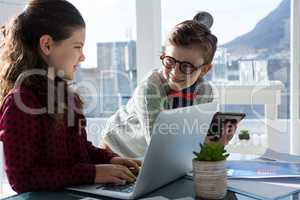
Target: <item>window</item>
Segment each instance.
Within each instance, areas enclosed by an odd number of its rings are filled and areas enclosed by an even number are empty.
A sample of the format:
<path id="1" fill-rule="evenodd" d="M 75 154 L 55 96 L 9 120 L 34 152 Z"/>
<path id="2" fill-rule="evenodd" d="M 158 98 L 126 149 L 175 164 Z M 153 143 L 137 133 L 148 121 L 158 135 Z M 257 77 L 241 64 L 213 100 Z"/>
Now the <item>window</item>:
<path id="1" fill-rule="evenodd" d="M 25 4 L 25 0 L 1 0 L 0 3 L 0 9 L 1 13 L 0 18 L 0 22 L 1 26 L 8 21 L 11 17 L 15 15 L 22 10 Z"/>
<path id="2" fill-rule="evenodd" d="M 206 78 L 216 82 L 234 82 L 241 85 L 258 84 L 263 84 L 270 81 L 278 81 L 282 82 L 284 86 L 281 97 L 281 103 L 278 109 L 279 118 L 289 118 L 289 98 L 290 48 L 289 49 L 290 41 L 290 0 L 273 0 L 269 1 L 249 0 L 241 2 L 237 0 L 230 0 L 225 2 L 221 2 L 216 0 L 208 1 L 200 0 L 189 0 L 184 2 L 177 0 L 170 1 L 166 0 L 162 0 L 162 45 L 164 45 L 167 34 L 170 29 L 179 22 L 193 18 L 196 13 L 201 10 L 210 12 L 214 18 L 214 23 L 211 31 L 218 37 L 218 48 L 213 62 L 214 66 L 210 73 Z M 247 118 L 263 118 L 265 113 L 263 105 L 254 105 L 225 105 L 223 109 L 233 111 L 242 111 L 247 113 Z"/>
<path id="3" fill-rule="evenodd" d="M 114 113 L 120 105 L 126 103 L 133 90 L 136 86 L 136 33 L 135 0 L 114 0 L 110 1 L 102 0 L 93 1 L 71 0 L 71 2 L 81 11 L 86 23 L 86 42 L 84 50 L 86 58 L 79 69 L 76 74 L 76 85 L 85 103 L 85 113 L 87 117 L 107 117 Z"/>
<path id="4" fill-rule="evenodd" d="M 243 144 L 234 137 L 229 148 L 231 152 L 248 153 L 263 153 L 266 146 L 282 152 L 289 152 L 289 132 L 288 125 L 290 117 L 290 21 L 290 0 L 271 0 L 267 1 L 251 0 L 247 0 L 242 3 L 237 0 L 220 1 L 216 0 L 207 1 L 203 0 L 188 0 L 183 2 L 178 0 L 161 0 L 162 14 L 162 47 L 165 43 L 166 37 L 169 30 L 178 23 L 193 18 L 196 13 L 200 11 L 206 11 L 212 14 L 214 21 L 212 31 L 218 38 L 218 48 L 213 63 L 213 67 L 206 79 L 210 80 L 218 89 L 215 96 L 221 104 L 221 110 L 235 112 L 245 112 L 247 116 L 245 120 L 239 125 L 239 129 L 245 128 L 251 130 L 253 140 L 248 144 L 250 148 L 244 148 Z"/>
<path id="5" fill-rule="evenodd" d="M 293 0 L 295 1 L 291 1 L 292 5 L 291 7 L 292 9 L 291 18 L 292 16 L 291 24 L 291 28 L 292 32 L 291 36 L 291 59 L 292 63 L 291 68 L 291 109 L 290 130 L 291 134 L 290 139 L 291 143 L 290 144 L 290 152 L 294 154 L 300 154 L 300 147 L 299 143 L 300 139 L 299 130 L 299 119 L 300 107 L 299 109 L 300 102 L 299 87 L 300 89 L 299 70 L 300 64 L 299 60 L 300 38 L 300 20 L 299 22 L 300 14 L 300 6 L 299 1 Z"/>

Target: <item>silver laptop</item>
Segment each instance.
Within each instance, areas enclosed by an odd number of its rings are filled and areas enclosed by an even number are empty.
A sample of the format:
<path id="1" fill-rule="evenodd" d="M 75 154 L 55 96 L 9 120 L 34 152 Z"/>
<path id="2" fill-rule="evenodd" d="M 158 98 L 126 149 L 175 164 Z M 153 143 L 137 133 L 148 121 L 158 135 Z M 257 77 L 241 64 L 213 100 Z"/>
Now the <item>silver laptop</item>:
<path id="1" fill-rule="evenodd" d="M 82 186 L 71 187 L 67 189 L 88 193 L 122 199 L 135 199 L 175 180 L 183 176 L 192 169 L 193 150 L 199 150 L 199 143 L 204 141 L 206 135 L 214 113 L 216 112 L 216 104 L 202 104 L 199 105 L 176 109 L 163 111 L 159 115 L 156 120 L 154 126 L 151 141 L 145 155 L 142 167 L 135 183 L 133 184 L 120 186 L 99 184 Z"/>

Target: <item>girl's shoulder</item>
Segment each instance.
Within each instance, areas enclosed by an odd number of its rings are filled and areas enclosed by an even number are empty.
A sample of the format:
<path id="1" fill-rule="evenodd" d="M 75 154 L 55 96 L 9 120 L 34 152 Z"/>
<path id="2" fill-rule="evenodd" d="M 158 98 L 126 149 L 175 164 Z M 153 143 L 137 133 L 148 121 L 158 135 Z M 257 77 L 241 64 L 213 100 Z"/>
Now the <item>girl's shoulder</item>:
<path id="1" fill-rule="evenodd" d="M 24 106 L 32 108 L 39 108 L 40 106 L 37 95 L 31 90 L 27 88 L 23 87 L 18 87 L 20 88 L 15 88 L 11 89 L 4 99 L 1 105 L 1 110 L 6 107 L 8 107 L 14 105 L 19 106 L 17 107 Z"/>

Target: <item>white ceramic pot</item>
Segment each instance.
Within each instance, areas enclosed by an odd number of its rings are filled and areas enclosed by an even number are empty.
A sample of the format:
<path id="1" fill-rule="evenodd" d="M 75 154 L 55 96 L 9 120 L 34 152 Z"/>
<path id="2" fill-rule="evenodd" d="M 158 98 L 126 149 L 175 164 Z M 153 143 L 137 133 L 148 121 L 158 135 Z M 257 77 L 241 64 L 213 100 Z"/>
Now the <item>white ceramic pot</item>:
<path id="1" fill-rule="evenodd" d="M 207 199 L 221 199 L 225 197 L 227 192 L 227 178 L 226 167 L 225 165 L 226 161 L 199 161 L 193 160 L 193 171 L 194 185 L 195 191 L 197 196 L 200 197 Z"/>

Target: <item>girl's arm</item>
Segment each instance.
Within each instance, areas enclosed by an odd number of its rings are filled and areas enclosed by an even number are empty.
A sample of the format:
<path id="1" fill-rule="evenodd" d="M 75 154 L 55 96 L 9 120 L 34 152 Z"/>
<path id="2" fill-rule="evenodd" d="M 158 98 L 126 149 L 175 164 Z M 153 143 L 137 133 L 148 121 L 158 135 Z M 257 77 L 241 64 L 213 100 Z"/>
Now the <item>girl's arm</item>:
<path id="1" fill-rule="evenodd" d="M 66 186 L 94 183 L 95 177 L 95 166 L 91 164 L 80 163 L 73 165 L 57 167 L 58 166 L 49 166 L 43 162 L 43 146 L 41 143 L 42 131 L 41 116 L 23 112 L 16 104 L 12 95 L 8 96 L 2 107 L 0 114 L 0 122 L 1 140 L 3 141 L 5 164 L 5 169 L 8 176 L 8 179 L 13 189 L 19 193 L 30 191 L 49 190 L 61 189 Z M 21 94 L 23 103 L 32 108 L 36 107 L 38 104 L 32 95 L 25 95 Z"/>

